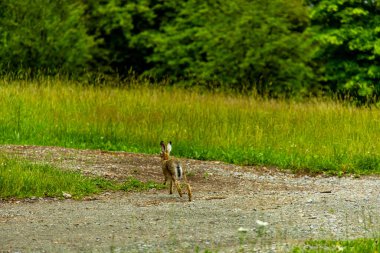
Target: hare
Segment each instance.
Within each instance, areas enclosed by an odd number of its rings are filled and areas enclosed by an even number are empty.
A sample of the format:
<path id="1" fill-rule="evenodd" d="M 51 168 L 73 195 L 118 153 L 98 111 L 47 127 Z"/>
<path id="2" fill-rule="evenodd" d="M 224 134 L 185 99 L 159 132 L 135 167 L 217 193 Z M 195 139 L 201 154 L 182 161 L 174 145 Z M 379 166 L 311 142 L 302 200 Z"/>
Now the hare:
<path id="1" fill-rule="evenodd" d="M 166 145 L 162 140 L 160 143 L 161 147 L 161 151 L 160 156 L 161 156 L 162 168 L 165 179 L 164 183 L 165 185 L 168 180 L 170 181 L 170 194 L 173 194 L 173 183 L 174 183 L 181 198 L 182 196 L 182 192 L 179 180 L 183 179 L 186 185 L 189 199 L 189 201 L 192 201 L 192 194 L 191 187 L 187 180 L 185 170 L 181 163 L 182 162 L 177 159 L 170 158 L 170 153 L 172 148 L 171 143 L 172 145 L 171 141 Z"/>

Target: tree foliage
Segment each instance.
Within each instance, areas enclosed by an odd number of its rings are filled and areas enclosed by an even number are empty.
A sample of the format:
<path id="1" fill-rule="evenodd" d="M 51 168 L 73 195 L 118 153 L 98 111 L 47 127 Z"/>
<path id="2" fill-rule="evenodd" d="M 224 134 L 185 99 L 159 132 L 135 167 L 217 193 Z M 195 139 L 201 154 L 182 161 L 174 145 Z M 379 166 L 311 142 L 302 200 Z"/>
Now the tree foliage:
<path id="1" fill-rule="evenodd" d="M 322 0 L 317 2 L 311 13 L 312 27 L 315 32 L 315 38 L 321 47 L 315 57 L 320 64 L 320 69 L 323 82 L 333 90 L 364 98 L 368 98 L 380 93 L 380 26 L 380 2 L 373 0 L 366 1 L 360 0 Z"/>
<path id="2" fill-rule="evenodd" d="M 167 75 L 179 79 L 191 80 L 196 82 L 227 85 L 236 88 L 249 88 L 253 86 L 263 92 L 268 92 L 275 95 L 286 93 L 300 92 L 309 86 L 312 73 L 311 69 L 308 65 L 311 50 L 306 42 L 307 38 L 304 31 L 308 24 L 308 15 L 307 10 L 300 1 L 284 1 L 242 0 L 228 1 L 216 0 L 212 1 L 190 0 L 177 6 L 178 13 L 173 21 L 162 25 L 160 30 L 154 33 L 147 31 L 142 34 L 150 43 L 154 53 L 148 58 L 155 66 L 148 72 L 154 75 L 163 76 Z"/>
<path id="3" fill-rule="evenodd" d="M 147 68 L 147 64 L 145 57 L 149 54 L 144 47 L 133 43 L 134 36 L 144 30 L 153 27 L 154 23 L 154 16 L 150 0 L 130 0 L 130 1 L 116 0 L 102 1 L 92 0 L 87 1 L 86 18 L 86 23 L 90 33 L 98 39 L 101 43 L 99 44 L 98 51 L 95 55 L 96 61 L 96 67 L 106 71 L 116 71 L 119 73 L 128 73 L 131 69 L 140 73 Z"/>
<path id="4" fill-rule="evenodd" d="M 78 73 L 83 70 L 92 57 L 92 51 L 96 44 L 93 37 L 86 33 L 87 29 L 82 21 L 84 10 L 84 5 L 77 1 L 69 1 L 59 0 L 55 1 L 37 0 L 25 0 L 21 1 L 7 0 L 1 0 L 0 5 L 0 67 L 2 71 L 18 71 L 21 69 L 42 70 L 54 72 L 59 70 L 69 73 Z"/>
<path id="5" fill-rule="evenodd" d="M 170 79 L 174 84 L 201 85 L 212 87 L 226 87 L 242 91 L 256 89 L 259 93 L 274 96 L 295 96 L 313 93 L 321 84 L 328 89 L 366 99 L 380 93 L 380 68 L 379 57 L 380 53 L 379 2 L 374 0 L 233 0 L 229 1 L 215 0 L 65 0 L 1 0 L 0 5 L 0 74 L 22 71 L 52 73 L 63 72 L 69 74 L 81 75 L 87 71 L 128 76 L 131 72 L 160 79 Z"/>

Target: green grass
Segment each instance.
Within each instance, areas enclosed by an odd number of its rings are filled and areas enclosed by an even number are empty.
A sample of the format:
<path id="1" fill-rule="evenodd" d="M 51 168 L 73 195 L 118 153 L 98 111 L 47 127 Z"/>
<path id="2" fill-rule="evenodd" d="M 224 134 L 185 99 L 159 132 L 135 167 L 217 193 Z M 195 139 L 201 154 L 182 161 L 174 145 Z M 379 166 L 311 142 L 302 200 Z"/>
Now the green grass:
<path id="1" fill-rule="evenodd" d="M 314 240 L 306 241 L 300 246 L 296 246 L 289 250 L 281 250 L 278 252 L 303 253 L 335 253 L 339 252 L 344 253 L 380 253 L 380 237 L 378 238 L 361 238 L 353 240 Z M 257 245 L 254 243 L 245 247 L 241 247 L 234 252 L 249 252 L 253 251 L 253 248 L 257 248 Z M 205 249 L 203 250 L 198 247 L 195 250 L 195 252 L 210 253 L 219 252 L 219 249 Z M 262 249 L 265 253 L 266 251 L 271 252 L 269 244 L 267 249 Z M 241 246 L 243 246 L 245 242 L 241 242 Z"/>
<path id="2" fill-rule="evenodd" d="M 220 160 L 237 164 L 275 166 L 280 168 L 313 173 L 325 172 L 340 175 L 346 173 L 380 173 L 380 127 L 380 110 L 375 108 L 358 108 L 332 101 L 291 102 L 259 99 L 254 97 L 196 92 L 164 87 L 152 87 L 148 84 L 133 88 L 85 87 L 78 84 L 54 78 L 41 78 L 34 81 L 10 81 L 0 80 L 0 143 L 44 145 L 53 145 L 80 148 L 97 148 L 107 150 L 122 150 L 131 152 L 158 153 L 160 140 L 173 140 L 173 155 L 190 158 Z"/>
<path id="3" fill-rule="evenodd" d="M 297 247 L 290 252 L 295 253 L 331 253 L 335 252 L 350 253 L 376 253 L 380 252 L 380 238 L 375 239 L 360 239 L 345 241 L 324 241 L 326 240 L 318 241 L 312 241 L 306 242 L 303 247 Z"/>
<path id="4" fill-rule="evenodd" d="M 80 198 L 87 195 L 98 193 L 104 188 L 110 188 L 112 183 L 108 183 L 104 180 L 87 178 L 78 173 L 64 171 L 56 169 L 48 165 L 33 164 L 33 163 L 2 157 L 0 159 L 0 198 L 6 199 L 9 198 L 25 198 L 34 196 L 37 197 L 63 197 L 63 192 L 70 193 L 75 198 Z"/>
<path id="5" fill-rule="evenodd" d="M 96 194 L 106 190 L 117 191 L 115 190 L 132 191 L 140 191 L 152 189 L 161 189 L 165 187 L 161 184 L 150 182 L 142 182 L 134 178 L 130 178 L 121 183 L 111 181 L 100 178 L 92 178 L 86 177 L 77 172 L 60 170 L 49 165 L 37 164 L 32 163 L 22 160 L 17 160 L 13 158 L 0 157 L 0 199 L 4 199 L 15 198 L 19 199 L 33 197 L 55 197 L 62 198 L 64 193 L 69 193 L 75 199 L 79 199 L 85 196 Z"/>

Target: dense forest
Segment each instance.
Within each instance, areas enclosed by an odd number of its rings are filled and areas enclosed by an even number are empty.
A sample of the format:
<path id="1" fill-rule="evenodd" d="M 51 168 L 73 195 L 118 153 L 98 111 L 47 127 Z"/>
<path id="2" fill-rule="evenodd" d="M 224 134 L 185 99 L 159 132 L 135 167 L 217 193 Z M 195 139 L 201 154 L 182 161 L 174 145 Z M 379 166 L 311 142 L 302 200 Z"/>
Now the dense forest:
<path id="1" fill-rule="evenodd" d="M 155 80 L 164 80 L 175 85 L 194 86 L 204 86 L 208 88 L 225 88 L 246 92 L 254 90 L 262 95 L 296 97 L 324 94 L 337 94 L 354 97 L 360 100 L 376 99 L 380 92 L 380 3 L 374 0 L 230 0 L 32 0 L 0 0 L 0 76 L 32 77 L 37 74 L 50 75 L 64 74 L 73 78 L 85 78 L 93 73 L 124 78 L 140 76 Z"/>

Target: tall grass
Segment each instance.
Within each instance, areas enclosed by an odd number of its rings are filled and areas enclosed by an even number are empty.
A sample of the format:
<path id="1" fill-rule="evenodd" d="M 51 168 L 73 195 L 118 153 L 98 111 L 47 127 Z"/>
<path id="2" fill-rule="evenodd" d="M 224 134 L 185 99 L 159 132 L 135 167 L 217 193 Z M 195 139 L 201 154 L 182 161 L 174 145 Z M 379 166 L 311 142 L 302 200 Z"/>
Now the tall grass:
<path id="1" fill-rule="evenodd" d="M 173 140 L 173 155 L 201 159 L 214 159 L 241 164 L 276 166 L 282 168 L 315 172 L 325 171 L 337 174 L 349 172 L 362 173 L 380 173 L 380 126 L 380 109 L 357 108 L 331 101 L 313 101 L 300 103 L 285 101 L 265 100 L 252 97 L 197 92 L 180 89 L 154 87 L 147 84 L 130 88 L 119 88 L 83 86 L 59 79 L 42 78 L 36 81 L 0 81 L 0 143 L 47 145 L 55 145 L 79 148 L 97 148 L 109 150 L 122 150 L 134 152 L 158 153 L 160 140 Z"/>

